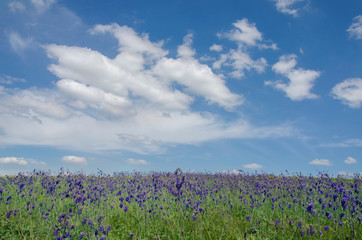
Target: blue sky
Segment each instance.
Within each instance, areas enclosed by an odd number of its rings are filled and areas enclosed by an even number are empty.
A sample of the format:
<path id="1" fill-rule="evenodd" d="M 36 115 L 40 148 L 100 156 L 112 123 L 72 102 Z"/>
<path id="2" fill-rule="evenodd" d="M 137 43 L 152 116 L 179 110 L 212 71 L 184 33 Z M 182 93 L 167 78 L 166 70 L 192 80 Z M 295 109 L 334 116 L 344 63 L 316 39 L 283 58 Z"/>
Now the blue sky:
<path id="1" fill-rule="evenodd" d="M 344 1 L 298 0 L 211 1 L 156 1 L 38 0 L 4 0 L 0 5 L 0 175 L 9 174 L 36 169 L 59 171 L 61 167 L 74 171 L 97 172 L 98 168 L 105 172 L 124 171 L 171 171 L 179 167 L 186 171 L 261 171 L 278 174 L 286 170 L 291 173 L 316 174 L 321 170 L 333 175 L 341 174 L 348 175 L 362 172 L 362 4 L 359 0 Z"/>

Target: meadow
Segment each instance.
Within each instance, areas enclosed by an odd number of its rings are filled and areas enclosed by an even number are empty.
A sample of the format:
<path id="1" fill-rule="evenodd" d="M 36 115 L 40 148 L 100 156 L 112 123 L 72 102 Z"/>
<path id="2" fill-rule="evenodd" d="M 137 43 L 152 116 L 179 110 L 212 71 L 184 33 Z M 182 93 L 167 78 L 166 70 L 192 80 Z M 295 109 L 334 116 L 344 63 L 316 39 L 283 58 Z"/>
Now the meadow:
<path id="1" fill-rule="evenodd" d="M 100 172 L 94 175 L 87 175 L 83 173 L 67 173 L 63 171 L 58 174 L 52 174 L 42 171 L 36 171 L 0 178 L 0 239 L 157 239 L 283 239 L 362 239 L 361 206 L 361 177 L 356 175 L 353 179 L 333 178 L 322 172 L 317 177 L 298 174 L 291 175 L 287 173 L 278 175 L 262 174 L 183 173 L 180 168 L 174 172 L 130 173 L 117 173 L 110 175 Z"/>

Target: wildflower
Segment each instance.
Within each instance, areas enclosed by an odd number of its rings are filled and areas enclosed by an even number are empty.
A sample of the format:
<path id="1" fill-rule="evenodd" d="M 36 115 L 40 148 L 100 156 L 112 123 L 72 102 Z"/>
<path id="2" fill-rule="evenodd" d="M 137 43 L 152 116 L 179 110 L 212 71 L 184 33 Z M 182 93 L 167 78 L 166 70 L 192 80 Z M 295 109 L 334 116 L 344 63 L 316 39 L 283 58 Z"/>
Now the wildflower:
<path id="1" fill-rule="evenodd" d="M 329 228 L 329 226 L 327 224 L 324 228 L 325 231 L 326 229 L 326 232 Z"/>
<path id="2" fill-rule="evenodd" d="M 275 223 L 275 227 L 278 228 L 278 226 L 280 223 L 280 221 L 276 220 Z"/>
<path id="3" fill-rule="evenodd" d="M 250 215 L 246 216 L 246 218 L 248 222 L 251 222 Z"/>
<path id="4" fill-rule="evenodd" d="M 344 225 L 343 222 L 339 221 L 339 225 L 342 226 Z"/>
<path id="5" fill-rule="evenodd" d="M 320 236 L 323 236 L 323 232 L 320 230 L 319 229 Z"/>
<path id="6" fill-rule="evenodd" d="M 124 212 L 127 212 L 128 210 L 128 206 L 124 206 Z"/>
<path id="7" fill-rule="evenodd" d="M 84 233 L 82 231 L 79 236 L 79 239 L 83 239 Z"/>
<path id="8" fill-rule="evenodd" d="M 284 207 L 280 202 L 279 206 L 283 211 L 284 209 Z"/>
<path id="9" fill-rule="evenodd" d="M 298 223 L 297 227 L 300 228 L 302 227 L 302 222 L 298 222 Z"/>
<path id="10" fill-rule="evenodd" d="M 310 204 L 306 207 L 307 211 L 307 212 L 312 213 L 312 209 L 315 205 L 315 204 L 311 202 L 312 203 L 308 203 Z"/>
<path id="11" fill-rule="evenodd" d="M 311 224 L 310 227 L 310 234 L 314 234 L 315 232 L 315 230 L 312 226 Z"/>
<path id="12" fill-rule="evenodd" d="M 130 235 L 131 240 L 134 236 L 134 234 L 132 232 Z"/>
<path id="13" fill-rule="evenodd" d="M 343 197 L 341 201 L 341 202 L 343 209 L 345 209 L 348 201 L 348 198 L 347 197 Z"/>

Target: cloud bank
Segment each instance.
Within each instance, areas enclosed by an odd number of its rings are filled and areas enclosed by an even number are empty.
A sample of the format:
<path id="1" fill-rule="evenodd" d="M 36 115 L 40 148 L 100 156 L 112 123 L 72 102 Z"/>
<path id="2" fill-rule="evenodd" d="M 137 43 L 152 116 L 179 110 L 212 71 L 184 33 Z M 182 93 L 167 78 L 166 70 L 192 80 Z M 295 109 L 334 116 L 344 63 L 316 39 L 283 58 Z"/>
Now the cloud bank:
<path id="1" fill-rule="evenodd" d="M 198 101 L 202 104 L 217 106 L 221 111 L 233 111 L 243 104 L 244 96 L 230 91 L 225 77 L 196 58 L 196 50 L 192 47 L 193 35 L 189 34 L 185 36 L 182 43 L 178 47 L 176 57 L 170 57 L 168 51 L 163 48 L 163 41 L 151 42 L 148 34 L 135 32 L 131 27 L 113 24 L 95 26 L 88 31 L 93 35 L 109 34 L 118 40 L 118 49 L 115 58 L 107 57 L 100 52 L 86 47 L 82 47 L 52 44 L 44 45 L 44 49 L 52 62 L 47 69 L 58 78 L 52 89 L 38 88 L 20 89 L 0 88 L 0 118 L 0 145 L 35 145 L 50 146 L 66 149 L 86 151 L 125 150 L 143 154 L 162 152 L 166 147 L 178 144 L 198 144 L 208 141 L 224 139 L 261 138 L 287 136 L 294 130 L 289 126 L 254 126 L 242 118 L 232 121 L 226 121 L 217 113 L 194 110 L 192 104 Z M 234 69 L 235 75 L 242 75 L 246 69 L 264 70 L 265 61 L 261 59 L 244 64 L 244 60 L 249 58 L 244 49 L 251 46 L 264 46 L 262 35 L 246 18 L 233 24 L 235 28 L 223 36 L 237 43 L 238 48 L 228 51 L 225 61 L 219 66 L 228 65 Z M 62 160 L 77 163 L 86 163 L 84 160 L 69 156 Z M 215 45 L 213 50 L 222 51 L 221 47 Z"/>

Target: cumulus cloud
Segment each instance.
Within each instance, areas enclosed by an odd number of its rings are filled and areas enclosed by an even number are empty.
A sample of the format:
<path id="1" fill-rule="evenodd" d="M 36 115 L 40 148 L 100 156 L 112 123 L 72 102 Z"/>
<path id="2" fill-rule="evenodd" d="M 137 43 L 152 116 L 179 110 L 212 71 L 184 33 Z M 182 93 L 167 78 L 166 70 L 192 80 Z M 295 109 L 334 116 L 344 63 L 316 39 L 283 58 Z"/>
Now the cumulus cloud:
<path id="1" fill-rule="evenodd" d="M 27 166 L 28 164 L 28 163 L 24 158 L 10 157 L 2 157 L 4 158 L 0 158 L 0 164 L 16 165 L 23 166 Z"/>
<path id="2" fill-rule="evenodd" d="M 258 169 L 262 168 L 262 165 L 256 163 L 253 163 L 249 164 L 243 165 L 244 168 L 249 169 Z"/>
<path id="3" fill-rule="evenodd" d="M 168 51 L 163 49 L 162 41 L 151 42 L 147 34 L 138 34 L 130 27 L 112 24 L 108 25 L 97 25 L 89 31 L 93 34 L 110 33 L 118 40 L 118 52 L 114 58 L 110 58 L 97 51 L 85 47 L 69 46 L 52 44 L 43 46 L 53 63 L 47 68 L 60 79 L 54 83 L 54 89 L 10 89 L 2 87 L 0 94 L 0 135 L 0 145 L 34 145 L 53 146 L 65 149 L 87 151 L 126 150 L 142 154 L 159 152 L 168 146 L 178 144 L 198 144 L 206 141 L 235 138 L 259 138 L 289 136 L 293 130 L 290 126 L 254 126 L 245 120 L 225 121 L 217 114 L 195 111 L 191 104 L 196 97 L 231 111 L 242 103 L 243 96 L 230 92 L 224 76 L 215 73 L 208 65 L 200 63 L 196 56 L 196 50 L 192 48 L 192 34 L 186 35 L 178 48 L 177 56 L 173 58 L 168 56 Z"/>
<path id="4" fill-rule="evenodd" d="M 131 158 L 128 159 L 124 161 L 128 164 L 137 165 L 147 165 L 150 164 L 146 161 L 141 159 L 136 159 L 138 160 Z"/>
<path id="5" fill-rule="evenodd" d="M 359 108 L 361 107 L 362 99 L 362 78 L 349 78 L 338 84 L 334 86 L 331 92 L 333 98 L 337 99 L 342 101 L 342 103 L 347 105 L 352 108 Z"/>
<path id="6" fill-rule="evenodd" d="M 213 44 L 209 49 L 210 51 L 214 51 L 218 52 L 222 51 L 223 47 L 222 49 L 222 45 L 217 44 Z"/>
<path id="7" fill-rule="evenodd" d="M 351 38 L 362 39 L 362 15 L 359 15 L 353 18 L 353 22 L 349 28 L 347 30 Z"/>
<path id="8" fill-rule="evenodd" d="M 233 23 L 233 25 L 235 28 L 225 33 L 219 33 L 218 36 L 221 37 L 225 37 L 232 41 L 234 41 L 240 44 L 246 44 L 244 45 L 254 46 L 259 42 L 262 40 L 262 33 L 256 28 L 256 24 L 254 23 L 249 23 L 248 19 L 244 18 Z"/>
<path id="9" fill-rule="evenodd" d="M 32 44 L 33 40 L 30 38 L 23 38 L 19 33 L 12 31 L 8 36 L 8 38 L 10 45 L 13 50 L 19 54 L 20 54 Z"/>
<path id="10" fill-rule="evenodd" d="M 238 78 L 242 78 L 246 71 L 255 70 L 259 73 L 263 73 L 267 65 L 266 59 L 262 57 L 255 60 L 251 58 L 247 50 L 252 47 L 257 47 L 260 49 L 267 49 L 269 48 L 275 50 L 277 49 L 277 45 L 274 43 L 268 44 L 263 38 L 262 34 L 256 27 L 256 23 L 249 23 L 248 19 L 244 18 L 233 23 L 234 28 L 230 31 L 217 34 L 219 38 L 225 38 L 236 43 L 237 47 L 236 49 L 231 49 L 226 53 L 220 54 L 220 58 L 213 63 L 213 69 L 218 70 L 223 66 L 230 67 L 234 70 L 229 74 L 233 77 Z M 213 50 L 218 49 L 217 45 L 213 45 Z"/>
<path id="11" fill-rule="evenodd" d="M 87 162 L 85 158 L 84 157 L 72 156 L 63 156 L 61 160 L 62 161 L 66 163 L 69 163 L 79 165 L 87 165 Z"/>
<path id="12" fill-rule="evenodd" d="M 320 75 L 320 71 L 310 70 L 306 70 L 301 68 L 295 69 L 297 63 L 296 59 L 296 55 L 292 54 L 290 55 L 284 55 L 280 57 L 278 62 L 274 64 L 272 68 L 275 73 L 281 74 L 289 79 L 289 83 L 284 83 L 280 81 L 273 82 L 269 81 L 264 82 L 266 85 L 270 85 L 277 89 L 284 91 L 289 98 L 294 101 L 300 101 L 306 99 L 314 99 L 318 97 L 318 96 L 310 92 L 313 87 L 315 79 L 317 79 Z"/>
<path id="13" fill-rule="evenodd" d="M 308 163 L 312 165 L 328 166 L 332 166 L 332 163 L 327 159 L 315 159 L 310 162 Z"/>
<path id="14" fill-rule="evenodd" d="M 356 164 L 357 162 L 357 160 L 351 157 L 346 157 L 348 158 L 343 161 L 347 164 Z"/>
<path id="15" fill-rule="evenodd" d="M 8 6 L 11 12 L 15 13 L 18 12 L 23 12 L 25 9 L 24 3 L 23 5 L 21 2 L 16 1 L 12 1 L 10 2 L 9 2 Z"/>
<path id="16" fill-rule="evenodd" d="M 298 16 L 298 13 L 300 10 L 301 9 L 300 4 L 306 2 L 306 0 L 273 0 L 275 3 L 277 10 L 281 12 L 286 14 L 293 15 L 294 17 Z M 298 4 L 299 2 L 299 6 L 295 6 Z"/>

